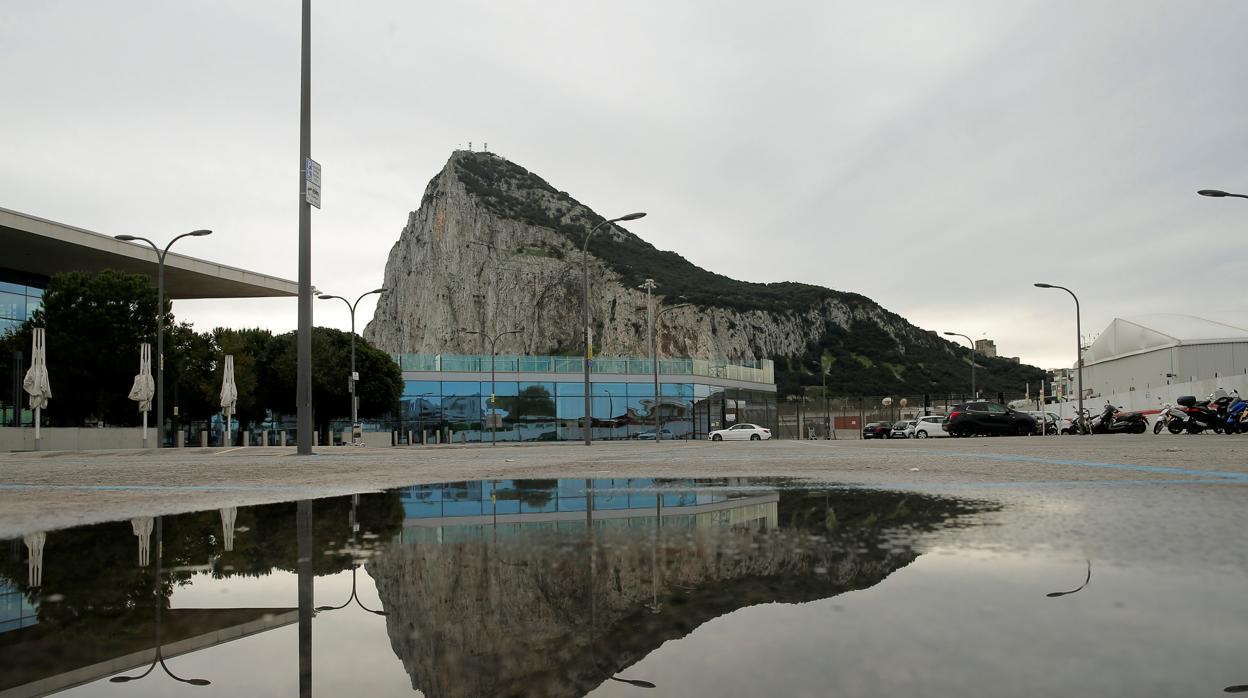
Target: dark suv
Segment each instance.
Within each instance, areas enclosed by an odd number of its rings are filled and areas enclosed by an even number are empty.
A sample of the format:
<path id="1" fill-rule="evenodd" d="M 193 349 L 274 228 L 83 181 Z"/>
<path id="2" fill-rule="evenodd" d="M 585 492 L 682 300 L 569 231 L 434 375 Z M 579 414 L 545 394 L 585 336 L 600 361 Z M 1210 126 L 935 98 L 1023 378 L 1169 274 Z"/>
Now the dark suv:
<path id="1" fill-rule="evenodd" d="M 892 426 L 890 422 L 872 422 L 864 426 L 863 431 L 863 439 L 876 438 L 891 438 L 890 430 Z"/>
<path id="2" fill-rule="evenodd" d="M 950 412 L 948 419 L 943 426 L 950 436 L 999 435 L 1028 435 L 1038 430 L 1035 418 L 1024 412 L 1016 411 L 997 403 L 980 401 L 954 405 Z"/>

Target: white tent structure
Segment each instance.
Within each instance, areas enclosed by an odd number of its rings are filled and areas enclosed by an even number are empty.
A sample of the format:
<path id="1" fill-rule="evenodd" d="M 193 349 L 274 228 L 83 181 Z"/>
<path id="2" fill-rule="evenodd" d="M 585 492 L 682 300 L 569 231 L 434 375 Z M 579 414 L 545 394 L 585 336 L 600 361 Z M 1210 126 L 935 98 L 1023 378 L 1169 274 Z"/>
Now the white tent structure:
<path id="1" fill-rule="evenodd" d="M 231 417 L 236 408 L 238 393 L 235 385 L 234 370 L 234 357 L 226 354 L 225 358 L 223 384 L 220 394 L 220 404 L 224 411 L 225 421 L 224 446 L 232 445 L 231 436 Z"/>
<path id="2" fill-rule="evenodd" d="M 34 328 L 32 334 L 32 365 L 23 378 L 23 389 L 29 396 L 29 404 L 34 413 L 35 451 L 40 450 L 42 445 L 40 428 L 41 410 L 46 407 L 51 396 L 50 385 L 46 362 L 46 341 L 44 328 Z"/>
<path id="3" fill-rule="evenodd" d="M 1088 394 L 1095 396 L 1154 390 L 1164 386 L 1205 380 L 1248 376 L 1248 323 L 1241 324 L 1235 320 L 1220 321 L 1181 314 L 1149 314 L 1115 319 L 1084 352 L 1084 387 Z"/>
<path id="4" fill-rule="evenodd" d="M 140 368 L 128 397 L 138 403 L 142 414 L 143 436 L 143 447 L 146 448 L 148 444 L 148 413 L 151 409 L 152 402 L 156 389 L 155 382 L 152 376 L 151 347 L 150 343 L 142 343 L 140 349 Z"/>

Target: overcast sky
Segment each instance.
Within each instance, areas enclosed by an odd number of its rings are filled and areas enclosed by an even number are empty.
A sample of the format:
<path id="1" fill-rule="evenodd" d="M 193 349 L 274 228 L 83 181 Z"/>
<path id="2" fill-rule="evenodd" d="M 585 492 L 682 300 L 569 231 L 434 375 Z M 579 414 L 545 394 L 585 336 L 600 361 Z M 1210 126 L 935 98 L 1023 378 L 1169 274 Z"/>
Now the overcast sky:
<path id="1" fill-rule="evenodd" d="M 1047 367 L 1073 362 L 1073 302 L 1062 292 L 1033 289 L 1034 280 L 1071 286 L 1081 296 L 1085 334 L 1099 332 L 1113 317 L 1151 312 L 1224 313 L 1243 309 L 1237 280 L 1248 260 L 1248 200 L 1198 198 L 1200 187 L 1248 191 L 1248 1 L 796 2 L 374 1 L 362 3 L 314 1 L 312 153 L 323 165 L 323 209 L 312 213 L 314 283 L 324 291 L 352 296 L 381 284 L 387 254 L 427 183 L 457 146 L 484 143 L 605 215 L 647 210 L 631 231 L 706 268 L 748 281 L 802 281 L 865 294 L 924 328 L 993 338 L 1002 354 Z M 0 8 L 0 206 L 109 234 L 132 233 L 165 240 L 180 232 L 209 226 L 213 237 L 180 241 L 179 252 L 291 279 L 296 279 L 300 4 L 296 0 L 208 2 L 12 0 Z M 294 329 L 297 304 L 292 300 L 179 301 L 174 312 L 203 330 L 219 325 Z M 348 328 L 345 307 L 317 305 L 316 323 Z M 372 316 L 372 301 L 365 301 L 359 326 Z"/>

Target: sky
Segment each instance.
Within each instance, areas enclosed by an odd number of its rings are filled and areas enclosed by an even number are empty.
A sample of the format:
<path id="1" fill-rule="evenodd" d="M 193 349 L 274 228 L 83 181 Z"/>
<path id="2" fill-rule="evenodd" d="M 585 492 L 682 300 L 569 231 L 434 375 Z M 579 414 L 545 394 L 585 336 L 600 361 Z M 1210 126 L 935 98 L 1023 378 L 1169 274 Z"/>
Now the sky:
<path id="1" fill-rule="evenodd" d="M 629 230 L 710 270 L 752 282 L 799 281 L 864 294 L 923 328 L 994 339 L 1000 353 L 1048 368 L 1074 363 L 1074 302 L 1063 292 L 1032 287 L 1038 281 L 1067 286 L 1079 294 L 1085 335 L 1094 335 L 1115 317 L 1177 311 L 1213 317 L 1243 309 L 1234 281 L 1247 262 L 1248 200 L 1199 198 L 1196 189 L 1248 192 L 1248 61 L 1243 61 L 1248 3 L 1232 0 L 1097 2 L 1051 1 L 742 2 L 714 1 L 601 3 L 572 0 L 312 2 L 312 154 L 322 165 L 322 209 L 312 212 L 313 283 L 324 292 L 353 296 L 381 285 L 386 258 L 426 186 L 455 148 L 485 144 L 606 216 L 644 210 Z M 174 251 L 290 279 L 297 278 L 300 4 L 294 0 L 214 2 L 7 0 L 0 13 L 0 206 L 107 234 L 133 233 L 162 241 L 194 228 L 212 228 L 213 236 L 180 241 Z M 202 330 L 217 326 L 295 329 L 295 299 L 178 301 L 174 313 Z M 349 328 L 347 310 L 338 303 L 316 306 L 316 324 Z M 369 297 L 356 316 L 361 330 L 374 311 Z"/>

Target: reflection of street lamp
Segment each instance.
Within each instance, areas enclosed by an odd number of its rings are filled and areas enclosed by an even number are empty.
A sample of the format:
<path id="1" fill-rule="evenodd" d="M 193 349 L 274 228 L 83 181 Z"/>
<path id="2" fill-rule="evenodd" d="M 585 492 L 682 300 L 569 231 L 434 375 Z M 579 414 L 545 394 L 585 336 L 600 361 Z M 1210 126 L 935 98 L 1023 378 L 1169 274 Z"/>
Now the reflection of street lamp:
<path id="1" fill-rule="evenodd" d="M 612 672 L 604 669 L 598 664 L 595 654 L 596 637 L 594 582 L 596 578 L 596 538 L 593 528 L 592 494 L 590 490 L 591 481 L 586 480 L 587 516 L 587 533 L 589 537 L 589 555 L 588 559 L 589 571 L 588 595 L 589 617 L 589 644 L 590 664 L 597 673 L 607 679 L 641 688 L 656 688 L 656 684 L 642 680 L 620 678 Z"/>
<path id="2" fill-rule="evenodd" d="M 598 229 L 605 225 L 609 225 L 619 221 L 626 221 L 638 219 L 645 216 L 645 212 L 636 212 L 613 219 L 605 220 L 591 229 L 584 238 L 582 259 L 583 263 L 583 302 L 585 329 L 584 388 L 584 401 L 585 421 L 584 444 L 589 447 L 592 443 L 592 415 L 590 375 L 592 356 L 592 341 L 589 308 L 588 246 L 589 239 Z"/>
<path id="3" fill-rule="evenodd" d="M 317 295 L 319 299 L 338 299 L 343 301 L 349 308 L 351 323 L 350 352 L 350 369 L 349 384 L 351 404 L 350 414 L 351 418 L 351 445 L 357 445 L 356 432 L 356 424 L 358 420 L 358 407 L 357 376 L 355 354 L 355 312 L 359 302 L 368 295 L 379 294 L 388 289 L 379 288 L 360 295 L 354 303 L 341 296 L 326 294 Z"/>
<path id="4" fill-rule="evenodd" d="M 1244 198 L 1248 198 L 1248 195 L 1230 193 L 1219 190 L 1199 190 L 1197 193 L 1202 196 L 1218 198 L 1227 197 Z"/>
<path id="5" fill-rule="evenodd" d="M 141 240 L 151 246 L 158 256 L 158 311 L 157 348 L 158 362 L 157 385 L 157 448 L 164 448 L 164 365 L 163 344 L 164 328 L 167 317 L 164 306 L 164 274 L 166 257 L 170 248 L 181 238 L 191 236 L 204 236 L 212 234 L 211 230 L 201 229 L 175 236 L 161 251 L 154 242 L 144 237 L 129 235 L 116 235 L 115 239 L 128 242 Z"/>
<path id="6" fill-rule="evenodd" d="M 502 332 L 495 335 L 491 335 L 485 332 L 475 331 L 461 328 L 461 332 L 478 335 L 488 339 L 490 343 L 491 365 L 490 421 L 491 429 L 491 445 L 496 445 L 495 417 L 496 413 L 495 402 L 495 370 L 496 366 L 495 349 L 497 340 L 503 336 L 520 333 L 524 330 L 519 329 Z"/>
<path id="7" fill-rule="evenodd" d="M 1087 562 L 1087 575 L 1085 581 L 1078 588 L 1068 591 L 1052 592 L 1045 595 L 1050 598 L 1055 598 L 1076 593 L 1082 590 L 1090 583 L 1091 575 L 1091 564 L 1090 559 Z"/>
<path id="8" fill-rule="evenodd" d="M 942 334 L 950 336 L 957 336 L 967 339 L 971 352 L 971 376 L 972 398 L 973 400 L 978 398 L 975 382 L 975 367 L 976 369 L 974 341 L 969 336 L 962 334 L 947 331 Z"/>
<path id="9" fill-rule="evenodd" d="M 352 584 L 351 593 L 347 600 L 340 606 L 320 606 L 315 608 L 315 612 L 320 612 L 338 610 L 347 606 L 354 600 L 359 607 L 367 612 L 382 616 L 388 615 L 386 611 L 368 609 L 359 599 L 357 593 L 357 572 L 360 566 L 353 563 L 352 570 Z M 357 535 L 359 527 L 356 517 L 356 513 L 359 502 L 359 494 L 353 494 L 349 517 L 349 522 L 351 530 L 351 550 L 353 554 L 357 544 Z"/>
<path id="10" fill-rule="evenodd" d="M 128 676 L 117 676 L 110 678 L 110 682 L 117 683 L 123 683 L 144 678 L 159 664 L 164 672 L 174 680 L 196 686 L 205 686 L 210 684 L 210 680 L 199 678 L 188 679 L 179 677 L 172 673 L 165 663 L 161 645 L 162 614 L 165 598 L 161 588 L 161 558 L 163 545 L 162 540 L 162 517 L 156 517 L 155 522 L 156 548 L 156 561 L 153 590 L 156 608 L 155 625 L 155 656 L 149 668 L 140 675 Z"/>

